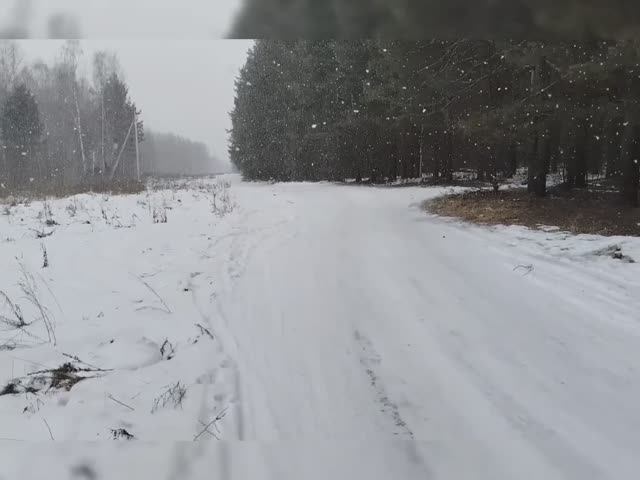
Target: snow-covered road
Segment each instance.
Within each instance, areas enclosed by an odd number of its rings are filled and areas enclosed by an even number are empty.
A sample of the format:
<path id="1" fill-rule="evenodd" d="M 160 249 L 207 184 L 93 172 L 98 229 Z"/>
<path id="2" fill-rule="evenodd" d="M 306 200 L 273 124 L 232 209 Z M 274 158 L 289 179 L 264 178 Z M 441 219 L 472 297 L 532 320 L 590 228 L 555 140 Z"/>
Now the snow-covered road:
<path id="1" fill-rule="evenodd" d="M 18 460 L 40 455 L 55 479 L 68 477 L 68 467 L 83 458 L 91 459 L 100 478 L 134 478 L 311 479 L 620 479 L 637 477 L 640 464 L 640 266 L 595 253 L 616 244 L 640 261 L 639 239 L 578 236 L 513 227 L 483 228 L 430 216 L 420 207 L 424 200 L 446 192 L 437 188 L 378 188 L 316 184 L 248 184 L 235 181 L 232 190 L 237 209 L 222 219 L 212 217 L 206 195 L 199 191 L 164 192 L 128 197 L 81 197 L 82 213 L 65 219 L 68 200 L 53 202 L 54 217 L 63 223 L 48 244 L 52 266 L 42 271 L 60 302 L 58 347 L 43 345 L 0 353 L 2 382 L 15 372 L 59 365 L 64 351 L 115 371 L 80 383 L 69 392 L 49 393 L 20 415 L 28 396 L 0 397 L 1 478 L 37 478 L 45 464 Z M 30 229 L 41 206 L 34 204 L 16 208 L 5 225 L 12 237 L 2 244 L 0 288 L 17 296 L 15 256 L 37 269 L 42 247 Z M 141 439 L 124 450 L 99 443 L 66 448 L 64 443 L 24 447 L 6 439 L 29 440 L 48 438 L 43 419 L 57 440 L 94 440 L 110 435 L 109 428 L 125 427 Z M 165 384 L 178 381 L 187 387 L 187 396 L 180 408 L 148 413 Z M 160 203 L 170 209 L 168 224 L 152 224 L 150 217 Z M 169 359 L 157 349 L 166 337 L 176 346 L 175 358 Z M 223 408 L 229 408 L 214 432 L 201 430 Z M 194 328 L 196 322 L 212 331 L 212 342 Z M 155 297 L 140 279 L 155 287 Z M 64 469 L 51 469 L 64 460 Z M 123 400 L 128 409 L 110 399 Z"/>
<path id="2" fill-rule="evenodd" d="M 343 469 L 350 465 L 355 478 L 517 478 L 546 479 L 633 478 L 639 471 L 640 417 L 640 271 L 637 266 L 583 254 L 584 246 L 612 240 L 512 229 L 493 232 L 426 216 L 417 204 L 434 193 L 423 189 L 381 189 L 317 185 L 238 185 L 239 203 L 247 205 L 244 228 L 228 238 L 229 274 L 226 292 L 218 297 L 219 325 L 214 325 L 237 367 L 238 405 L 233 412 L 238 440 L 291 441 L 302 451 L 306 442 L 318 442 L 336 453 L 350 446 L 370 452 L 368 457 L 342 458 Z M 271 459 L 277 478 L 304 472 L 304 478 L 327 478 L 325 472 L 303 455 Z M 518 265 L 533 265 L 531 272 Z"/>

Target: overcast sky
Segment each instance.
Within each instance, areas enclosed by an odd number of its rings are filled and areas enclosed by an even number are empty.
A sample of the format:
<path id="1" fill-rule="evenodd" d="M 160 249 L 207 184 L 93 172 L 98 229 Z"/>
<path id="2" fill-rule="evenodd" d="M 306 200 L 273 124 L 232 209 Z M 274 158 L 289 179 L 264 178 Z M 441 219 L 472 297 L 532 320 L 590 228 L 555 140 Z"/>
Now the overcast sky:
<path id="1" fill-rule="evenodd" d="M 234 81 L 246 58 L 246 53 L 254 42 L 241 40 L 184 40 L 156 39 L 152 40 L 80 40 L 84 55 L 79 69 L 91 79 L 91 58 L 95 51 L 104 49 L 117 52 L 132 98 L 143 112 L 142 116 L 148 129 L 176 133 L 207 144 L 214 155 L 223 160 L 228 159 L 227 146 L 227 131 L 230 127 L 229 113 L 233 107 L 234 91 Z M 50 64 L 55 58 L 64 42 L 52 40 L 25 40 L 19 42 L 29 62 L 39 58 Z"/>
<path id="2" fill-rule="evenodd" d="M 31 37 L 46 38 L 47 20 L 52 14 L 63 13 L 72 14 L 78 21 L 82 38 L 109 38 L 113 39 L 149 37 L 164 38 L 221 38 L 225 36 L 243 0 L 0 0 L 0 27 L 7 23 L 23 22 L 24 17 Z"/>

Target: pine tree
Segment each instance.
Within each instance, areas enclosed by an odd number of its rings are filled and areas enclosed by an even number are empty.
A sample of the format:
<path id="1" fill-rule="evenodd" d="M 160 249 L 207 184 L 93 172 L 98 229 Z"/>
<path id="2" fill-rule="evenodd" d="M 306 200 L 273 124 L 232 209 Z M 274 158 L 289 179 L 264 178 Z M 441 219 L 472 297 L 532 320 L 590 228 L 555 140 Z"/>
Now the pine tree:
<path id="1" fill-rule="evenodd" d="M 24 84 L 19 84 L 4 103 L 0 125 L 1 131 L 8 164 L 8 180 L 10 184 L 22 186 L 27 184 L 30 177 L 38 175 L 40 155 L 39 145 L 40 146 L 43 130 L 38 107 L 34 96 Z"/>
<path id="2" fill-rule="evenodd" d="M 231 158 L 247 179 L 304 180 L 367 180 L 373 182 L 422 177 L 434 182 L 452 182 L 455 172 L 475 170 L 478 179 L 498 185 L 499 178 L 515 174 L 519 166 L 527 167 L 529 191 L 538 196 L 546 195 L 548 172 L 562 173 L 565 189 L 586 187 L 589 174 L 605 174 L 613 180 L 618 179 L 620 191 L 629 203 L 637 202 L 638 182 L 639 107 L 640 85 L 637 66 L 640 49 L 635 43 L 593 41 L 575 42 L 504 41 L 460 39 L 404 42 L 398 41 L 259 41 L 238 78 L 233 121 Z"/>

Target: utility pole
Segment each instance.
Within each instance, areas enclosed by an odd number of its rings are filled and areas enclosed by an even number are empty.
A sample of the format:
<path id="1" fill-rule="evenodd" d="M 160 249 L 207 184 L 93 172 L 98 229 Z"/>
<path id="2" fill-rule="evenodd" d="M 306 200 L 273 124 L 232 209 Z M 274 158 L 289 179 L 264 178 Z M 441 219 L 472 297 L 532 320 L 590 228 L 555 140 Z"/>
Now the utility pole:
<path id="1" fill-rule="evenodd" d="M 79 105 L 77 95 L 77 91 L 74 85 L 73 90 L 75 103 L 77 116 L 77 125 L 79 136 L 81 152 L 82 158 L 83 172 L 86 176 L 87 170 L 86 159 L 85 155 L 81 123 Z"/>
<path id="2" fill-rule="evenodd" d="M 134 120 L 130 126 L 122 146 L 115 162 L 111 169 L 109 176 L 109 181 L 113 180 L 114 177 L 117 169 L 119 165 L 121 158 L 126 146 L 130 136 L 131 132 L 132 129 L 135 123 L 135 118 Z"/>
<path id="3" fill-rule="evenodd" d="M 105 156 L 105 119 L 104 96 L 104 85 L 102 86 L 101 105 L 102 115 L 101 134 L 102 138 L 101 139 L 101 145 L 102 155 L 101 162 L 102 160 L 101 166 L 102 174 L 104 175 L 106 169 Z"/>
<path id="4" fill-rule="evenodd" d="M 136 158 L 136 164 L 137 180 L 139 183 L 140 179 L 140 154 L 139 149 L 138 126 L 137 112 L 134 111 L 134 122 L 135 136 Z"/>

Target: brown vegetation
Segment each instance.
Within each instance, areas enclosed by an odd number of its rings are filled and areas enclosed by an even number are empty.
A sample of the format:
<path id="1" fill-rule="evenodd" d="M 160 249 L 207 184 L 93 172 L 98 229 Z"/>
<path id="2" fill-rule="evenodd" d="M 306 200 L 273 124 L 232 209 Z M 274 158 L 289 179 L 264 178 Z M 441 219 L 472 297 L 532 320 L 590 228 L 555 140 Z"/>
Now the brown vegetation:
<path id="1" fill-rule="evenodd" d="M 37 185 L 32 184 L 27 187 L 21 187 L 0 189 L 0 203 L 5 199 L 14 198 L 27 198 L 31 200 L 36 200 L 50 198 L 63 198 L 83 193 L 88 193 L 131 194 L 135 194 L 145 191 L 145 183 L 134 180 L 121 179 L 110 182 L 98 180 L 72 186 L 67 186 L 63 187 L 48 183 Z"/>
<path id="2" fill-rule="evenodd" d="M 621 203 L 619 195 L 614 192 L 587 190 L 577 190 L 567 191 L 559 187 L 550 190 L 546 197 L 540 198 L 518 189 L 495 192 L 483 190 L 441 197 L 425 204 L 428 211 L 443 216 L 460 218 L 467 221 L 485 225 L 519 225 L 535 228 L 546 226 L 554 226 L 566 231 L 577 234 L 624 235 L 640 236 L 640 209 L 627 206 Z"/>

